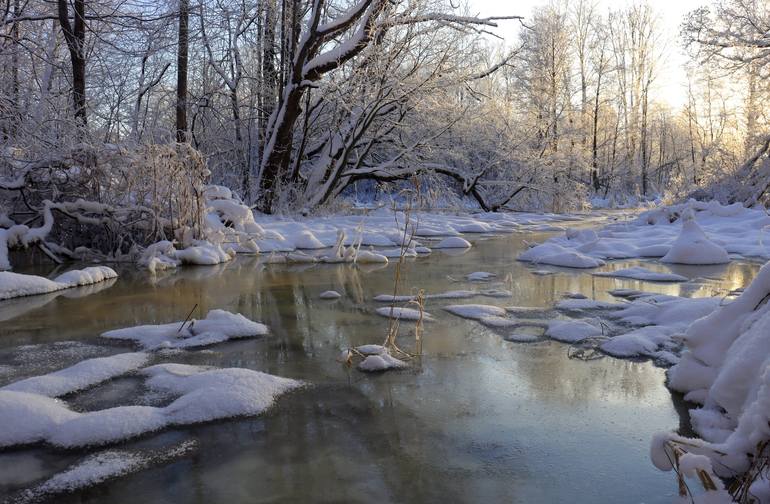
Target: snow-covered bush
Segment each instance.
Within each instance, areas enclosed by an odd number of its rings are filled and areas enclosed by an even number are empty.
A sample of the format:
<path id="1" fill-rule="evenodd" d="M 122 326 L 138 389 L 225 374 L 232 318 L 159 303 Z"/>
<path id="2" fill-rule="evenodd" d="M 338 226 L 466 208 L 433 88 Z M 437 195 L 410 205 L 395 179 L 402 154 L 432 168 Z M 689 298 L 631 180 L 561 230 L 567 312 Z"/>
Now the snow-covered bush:
<path id="1" fill-rule="evenodd" d="M 17 150 L 1 158 L 0 201 L 0 268 L 8 270 L 7 249 L 37 246 L 57 261 L 62 257 L 89 258 L 95 255 L 119 259 L 134 251 L 135 246 L 143 246 L 164 239 L 177 239 L 187 242 L 201 237 L 205 212 L 203 188 L 209 174 L 201 154 L 186 144 L 124 146 L 106 144 L 97 146 L 80 145 L 63 154 L 54 153 L 44 158 L 29 160 L 30 154 Z"/>

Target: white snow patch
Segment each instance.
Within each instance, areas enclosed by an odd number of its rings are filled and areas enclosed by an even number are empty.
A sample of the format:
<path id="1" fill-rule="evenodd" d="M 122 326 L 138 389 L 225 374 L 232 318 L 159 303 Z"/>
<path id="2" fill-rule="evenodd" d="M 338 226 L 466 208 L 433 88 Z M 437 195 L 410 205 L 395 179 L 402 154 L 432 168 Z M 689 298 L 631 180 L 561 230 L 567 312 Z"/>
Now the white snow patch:
<path id="1" fill-rule="evenodd" d="M 87 388 L 115 377 L 140 368 L 149 360 L 149 355 L 145 353 L 124 353 L 107 357 L 103 357 L 84 360 L 70 367 L 44 375 L 29 378 L 15 382 L 0 388 L 2 390 L 33 393 L 49 397 L 57 397 Z"/>
<path id="2" fill-rule="evenodd" d="M 480 304 L 465 304 L 461 305 L 450 305 L 443 307 L 443 309 L 455 315 L 465 318 L 477 320 L 487 317 L 499 317 L 503 318 L 507 313 L 505 309 L 500 307 Z"/>
<path id="3" fill-rule="evenodd" d="M 421 312 L 417 309 L 402 307 L 382 307 L 376 309 L 376 313 L 381 316 L 395 319 L 415 321 L 420 320 L 420 318 L 425 321 L 431 321 L 435 319 L 427 312 Z"/>
<path id="4" fill-rule="evenodd" d="M 206 346 L 234 339 L 266 335 L 268 331 L 267 326 L 250 320 L 239 314 L 235 314 L 222 310 L 211 310 L 205 319 L 159 325 L 145 325 L 108 331 L 100 335 L 105 338 L 136 341 L 143 349 L 152 350 L 162 348 L 184 348 Z"/>
<path id="5" fill-rule="evenodd" d="M 114 270 L 105 266 L 95 266 L 66 272 L 51 280 L 38 276 L 21 274 L 5 271 L 0 271 L 0 300 L 24 296 L 43 294 L 75 287 L 88 285 L 112 279 L 118 276 Z"/>

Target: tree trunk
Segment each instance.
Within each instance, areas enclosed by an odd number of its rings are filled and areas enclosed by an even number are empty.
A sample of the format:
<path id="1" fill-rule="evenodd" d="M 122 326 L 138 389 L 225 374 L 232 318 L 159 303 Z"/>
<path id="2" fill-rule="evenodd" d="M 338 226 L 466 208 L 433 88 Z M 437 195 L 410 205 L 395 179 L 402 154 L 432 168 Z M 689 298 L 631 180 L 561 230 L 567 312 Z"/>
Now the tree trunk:
<path id="1" fill-rule="evenodd" d="M 178 38 L 177 69 L 177 86 L 176 109 L 176 141 L 182 144 L 188 140 L 187 113 L 188 63 L 189 11 L 189 0 L 180 0 L 179 11 Z"/>
<path id="2" fill-rule="evenodd" d="M 86 81 L 85 38 L 85 0 L 74 0 L 74 25 L 70 23 L 67 0 L 57 0 L 58 17 L 70 54 L 72 70 L 74 116 L 81 126 L 87 126 L 85 82 Z"/>

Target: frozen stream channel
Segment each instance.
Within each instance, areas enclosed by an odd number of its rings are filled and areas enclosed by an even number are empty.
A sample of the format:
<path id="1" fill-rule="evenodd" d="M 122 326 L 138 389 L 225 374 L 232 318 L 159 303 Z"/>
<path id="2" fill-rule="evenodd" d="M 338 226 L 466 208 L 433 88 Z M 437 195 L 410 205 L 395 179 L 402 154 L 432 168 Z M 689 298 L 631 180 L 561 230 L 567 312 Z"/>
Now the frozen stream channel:
<path id="1" fill-rule="evenodd" d="M 463 253 L 435 250 L 431 256 L 406 262 L 404 292 L 416 286 L 432 293 L 463 289 L 498 287 L 511 290 L 513 297 L 464 300 L 428 300 L 426 308 L 437 320 L 425 325 L 422 361 L 406 370 L 370 376 L 335 362 L 341 348 L 383 341 L 388 321 L 376 315 L 374 296 L 392 292 L 394 265 L 261 265 L 259 258 L 240 257 L 231 263 L 210 267 L 187 267 L 154 277 L 130 267 L 118 268 L 120 279 L 93 286 L 0 302 L 0 385 L 63 368 L 84 359 L 131 351 L 131 345 L 97 337 L 105 330 L 183 320 L 196 304 L 196 317 L 218 307 L 267 324 L 271 334 L 261 338 L 227 342 L 204 349 L 153 354 L 151 363 L 176 362 L 223 367 L 243 367 L 310 382 L 311 386 L 286 394 L 264 415 L 172 429 L 119 444 L 87 450 L 66 450 L 40 445 L 0 451 L 0 498 L 13 501 L 30 495 L 23 493 L 95 453 L 111 450 L 152 456 L 139 468 L 95 486 L 41 497 L 52 502 L 134 503 L 377 502 L 502 502 L 669 503 L 677 493 L 673 475 L 657 471 L 648 460 L 649 440 L 655 432 L 687 427 L 679 417 L 685 406 L 664 387 L 664 371 L 651 363 L 603 358 L 588 360 L 570 358 L 569 345 L 549 340 L 520 344 L 504 340 L 510 329 L 495 329 L 446 313 L 441 306 L 462 303 L 549 308 L 569 291 L 599 300 L 614 300 L 607 290 L 628 288 L 686 296 L 716 296 L 748 284 L 759 265 L 741 262 L 715 267 L 664 267 L 656 262 L 616 261 L 607 266 L 611 269 L 639 266 L 688 277 L 687 283 L 650 283 L 627 279 L 592 276 L 590 271 L 541 268 L 514 260 L 528 242 L 545 240 L 546 233 L 519 233 L 498 237 L 471 236 L 475 246 Z M 157 404 L 139 378 L 130 374 L 64 398 L 75 410 L 86 411 L 127 404 Z M 491 282 L 470 282 L 464 275 L 481 270 L 497 274 Z M 338 300 L 323 300 L 318 296 L 329 289 L 343 294 Z M 169 447 L 181 447 L 179 455 L 167 456 Z"/>

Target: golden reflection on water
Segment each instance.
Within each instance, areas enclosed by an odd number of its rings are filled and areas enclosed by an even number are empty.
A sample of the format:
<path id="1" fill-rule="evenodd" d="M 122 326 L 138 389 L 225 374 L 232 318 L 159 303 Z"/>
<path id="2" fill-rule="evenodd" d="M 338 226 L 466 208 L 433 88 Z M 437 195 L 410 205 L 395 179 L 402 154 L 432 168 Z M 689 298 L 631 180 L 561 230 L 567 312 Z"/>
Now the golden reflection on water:
<path id="1" fill-rule="evenodd" d="M 70 498 L 84 502 L 253 502 L 256 496 L 267 501 L 359 501 L 363 495 L 384 501 L 535 502 L 668 502 L 675 485 L 668 474 L 657 473 L 647 461 L 647 443 L 653 432 L 676 428 L 680 422 L 670 394 L 663 385 L 664 371 L 649 364 L 606 358 L 587 362 L 567 358 L 567 346 L 548 341 L 531 344 L 508 343 L 501 333 L 444 312 L 443 305 L 458 303 L 550 307 L 566 292 L 579 292 L 596 299 L 612 300 L 608 290 L 623 287 L 684 296 L 722 295 L 749 282 L 759 265 L 739 262 L 719 267 L 668 267 L 648 261 L 613 261 L 604 270 L 640 265 L 659 271 L 672 271 L 695 280 L 686 283 L 660 284 L 593 276 L 589 273 L 554 269 L 552 275 L 533 275 L 534 267 L 514 260 L 527 241 L 542 239 L 544 235 L 518 234 L 480 242 L 464 255 L 440 253 L 404 264 L 402 293 L 423 289 L 430 293 L 491 286 L 460 281 L 467 273 L 480 270 L 494 273 L 513 294 L 511 299 L 429 300 L 426 308 L 438 321 L 426 324 L 423 339 L 424 356 L 409 371 L 369 377 L 345 368 L 334 360 L 342 347 L 383 341 L 388 321 L 374 314 L 374 295 L 392 292 L 394 266 L 367 269 L 349 265 L 263 265 L 258 258 L 244 258 L 216 267 L 188 267 L 154 276 L 125 267 L 116 283 L 0 303 L 0 365 L 12 370 L 0 376 L 0 384 L 26 376 L 17 346 L 75 340 L 119 353 L 129 347 L 98 341 L 99 333 L 117 327 L 182 320 L 196 304 L 196 317 L 214 308 L 227 309 L 268 324 L 272 333 L 266 338 L 228 343 L 207 350 L 159 357 L 163 361 L 245 367 L 306 380 L 315 386 L 279 400 L 275 409 L 265 416 L 169 432 L 128 444 L 134 446 L 193 436 L 202 446 L 193 459 L 146 471 Z M 49 473 L 70 463 L 71 459 L 42 448 L 15 454 L 14 463 L 45 460 Z M 105 407 L 125 399 L 121 393 L 109 393 L 109 384 L 72 399 L 83 407 Z M 343 295 L 339 301 L 323 301 L 317 295 L 332 288 Z M 409 324 L 402 324 L 401 344 L 410 346 Z M 127 381 L 125 390 L 141 393 L 140 385 Z M 51 360 L 49 369 L 62 367 L 62 360 Z M 608 487 L 607 481 L 624 481 L 624 485 Z M 11 457 L 0 452 L 0 466 Z"/>

